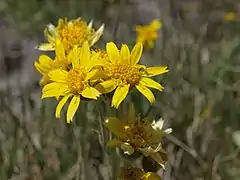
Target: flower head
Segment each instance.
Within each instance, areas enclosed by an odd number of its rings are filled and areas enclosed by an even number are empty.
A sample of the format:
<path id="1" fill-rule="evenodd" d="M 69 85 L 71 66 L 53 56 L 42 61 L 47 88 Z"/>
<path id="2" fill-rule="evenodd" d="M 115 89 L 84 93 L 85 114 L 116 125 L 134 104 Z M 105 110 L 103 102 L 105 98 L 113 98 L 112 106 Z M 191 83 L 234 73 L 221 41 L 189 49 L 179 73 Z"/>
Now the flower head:
<path id="1" fill-rule="evenodd" d="M 63 107 L 67 100 L 71 98 L 70 104 L 69 104 L 67 112 L 67 122 L 69 123 L 73 118 L 80 103 L 81 98 L 94 99 L 96 100 L 100 95 L 100 92 L 91 86 L 91 80 L 97 79 L 98 70 L 95 66 L 99 63 L 99 54 L 91 54 L 89 46 L 86 41 L 81 49 L 75 47 L 69 55 L 70 60 L 72 68 L 68 71 L 61 69 L 52 70 L 48 74 L 51 83 L 45 85 L 42 91 L 42 98 L 53 97 L 62 97 L 62 99 L 60 100 L 56 109 L 56 117 L 60 119 L 60 113 Z"/>
<path id="2" fill-rule="evenodd" d="M 153 80 L 148 77 L 150 77 L 168 72 L 167 68 L 166 66 L 150 67 L 148 68 L 143 65 L 139 65 L 138 63 L 141 57 L 143 48 L 141 43 L 137 43 L 134 47 L 130 53 L 128 46 L 124 44 L 121 48 L 120 52 L 115 44 L 112 42 L 107 44 L 106 48 L 107 52 L 109 61 L 106 61 L 103 67 L 103 71 L 107 78 L 103 82 L 99 83 L 96 87 L 100 92 L 104 93 L 108 93 L 114 91 L 112 99 L 112 107 L 118 108 L 120 104 L 126 97 L 128 93 L 132 88 L 136 87 L 151 103 L 155 103 L 155 98 L 153 94 L 149 88 L 154 88 L 160 91 L 163 91 L 163 86 Z"/>
<path id="3" fill-rule="evenodd" d="M 140 25 L 135 26 L 135 30 L 137 33 L 137 42 L 143 43 L 145 47 L 152 48 L 154 47 L 154 41 L 156 41 L 159 36 L 157 31 L 161 28 L 162 24 L 160 20 L 156 19 L 155 19 L 151 21 L 150 24 L 144 26 L 140 26 Z"/>
<path id="4" fill-rule="evenodd" d="M 88 25 L 85 21 L 80 18 L 69 21 L 68 22 L 67 18 L 64 19 L 60 19 L 56 28 L 53 24 L 49 24 L 46 28 L 44 32 L 46 38 L 49 43 L 44 43 L 39 45 L 38 49 L 41 50 L 45 51 L 54 50 L 55 48 L 55 43 L 57 39 L 61 41 L 63 43 L 64 49 L 68 52 L 75 46 L 81 47 L 85 41 L 88 41 L 89 45 L 91 46 L 95 44 L 98 41 L 102 34 L 104 29 L 104 25 L 102 25 L 96 32 L 92 27 L 92 20 Z"/>
<path id="5" fill-rule="evenodd" d="M 122 167 L 120 173 L 119 178 L 117 179 L 122 180 L 161 180 L 161 177 L 155 173 L 150 172 L 146 172 L 143 170 L 139 168 L 135 167 Z"/>
<path id="6" fill-rule="evenodd" d="M 39 57 L 39 61 L 35 62 L 34 65 L 35 67 L 43 76 L 40 81 L 40 85 L 43 86 L 44 86 L 50 82 L 51 82 L 49 78 L 48 73 L 53 70 L 58 69 L 67 70 L 69 66 L 70 62 L 70 56 L 66 55 L 65 50 L 62 43 L 58 40 L 56 42 L 56 51 L 55 49 L 56 56 L 54 60 L 50 57 L 46 55 L 42 55 Z M 71 54 L 70 52 L 69 55 Z"/>
<path id="7" fill-rule="evenodd" d="M 125 154 L 132 155 L 135 151 L 139 151 L 146 157 L 150 156 L 164 168 L 165 159 L 167 158 L 163 158 L 160 152 L 165 152 L 162 147 L 162 138 L 172 131 L 170 130 L 172 129 L 162 130 L 163 123 L 163 119 L 156 122 L 151 123 L 146 120 L 138 120 L 132 119 L 132 115 L 129 117 L 127 123 L 117 118 L 113 117 L 107 118 L 104 124 L 108 129 L 111 132 L 119 138 L 117 139 L 108 140 L 107 145 L 109 147 L 119 147 L 123 150 Z"/>

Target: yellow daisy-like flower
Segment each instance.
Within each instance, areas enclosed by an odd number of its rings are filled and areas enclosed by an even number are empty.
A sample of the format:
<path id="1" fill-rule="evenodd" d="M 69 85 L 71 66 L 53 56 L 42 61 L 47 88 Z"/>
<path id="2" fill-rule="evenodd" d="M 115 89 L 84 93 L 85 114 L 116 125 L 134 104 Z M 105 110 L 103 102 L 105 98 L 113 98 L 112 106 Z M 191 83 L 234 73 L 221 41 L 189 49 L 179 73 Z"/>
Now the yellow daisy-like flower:
<path id="1" fill-rule="evenodd" d="M 237 14 L 233 12 L 229 12 L 225 14 L 223 18 L 225 21 L 232 21 L 237 20 Z"/>
<path id="2" fill-rule="evenodd" d="M 151 21 L 150 24 L 144 26 L 140 26 L 140 25 L 135 26 L 135 30 L 137 33 L 137 42 L 143 43 L 144 46 L 148 48 L 152 48 L 154 47 L 154 43 L 157 39 L 159 37 L 157 32 L 162 26 L 161 20 L 155 19 Z"/>
<path id="3" fill-rule="evenodd" d="M 35 67 L 43 76 L 40 81 L 40 85 L 43 86 L 44 86 L 50 82 L 51 82 L 48 75 L 49 72 L 55 69 L 58 69 L 67 70 L 70 63 L 71 63 L 70 60 L 71 53 L 70 53 L 67 55 L 66 56 L 65 50 L 62 43 L 58 40 L 56 42 L 56 51 L 55 49 L 56 56 L 54 60 L 50 57 L 46 55 L 42 55 L 39 57 L 39 61 L 35 62 L 34 65 Z"/>
<path id="4" fill-rule="evenodd" d="M 106 119 L 104 123 L 108 130 L 118 137 L 118 139 L 112 139 L 107 142 L 107 146 L 112 148 L 119 147 L 123 150 L 125 154 L 131 155 L 136 151 L 140 151 L 143 155 L 147 157 L 149 156 L 155 160 L 159 164 L 164 168 L 165 161 L 166 157 L 163 157 L 161 153 L 165 154 L 165 153 L 162 147 L 162 141 L 163 137 L 172 132 L 171 128 L 162 131 L 163 124 L 163 120 L 155 121 L 152 123 L 146 120 L 136 120 L 130 112 L 127 123 L 115 117 L 111 117 Z"/>
<path id="5" fill-rule="evenodd" d="M 89 45 L 91 46 L 95 44 L 98 41 L 102 34 L 104 29 L 104 25 L 102 25 L 96 32 L 92 27 L 92 20 L 88 25 L 85 21 L 80 18 L 72 20 L 68 22 L 67 18 L 63 19 L 59 19 L 59 21 L 57 27 L 51 24 L 48 25 L 44 31 L 45 36 L 47 40 L 50 43 L 44 43 L 39 45 L 38 49 L 44 51 L 50 51 L 55 49 L 55 43 L 58 38 L 63 44 L 65 50 L 68 52 L 76 45 L 79 47 L 81 47 L 85 41 L 88 41 Z"/>
<path id="6" fill-rule="evenodd" d="M 151 103 L 155 103 L 155 98 L 153 94 L 148 88 L 154 88 L 160 91 L 163 91 L 163 86 L 148 77 L 150 77 L 168 72 L 167 66 L 150 67 L 148 68 L 142 65 L 139 65 L 138 63 L 141 57 L 143 48 L 141 43 L 137 43 L 134 47 L 130 53 L 129 49 L 127 45 L 122 45 L 120 52 L 115 44 L 113 42 L 107 43 L 106 48 L 109 60 L 103 65 L 103 70 L 108 79 L 98 84 L 96 87 L 100 92 L 104 93 L 108 93 L 115 90 L 112 99 L 112 107 L 118 108 L 120 104 L 125 98 L 131 88 L 136 87 Z"/>
<path id="7" fill-rule="evenodd" d="M 86 41 L 81 49 L 75 47 L 69 58 L 71 63 L 72 67 L 70 71 L 59 69 L 52 71 L 48 73 L 49 78 L 52 82 L 43 87 L 42 94 L 42 98 L 55 97 L 62 97 L 62 99 L 60 100 L 56 109 L 56 117 L 60 119 L 60 113 L 64 105 L 70 97 L 71 99 L 70 103 L 67 111 L 67 123 L 71 122 L 75 114 L 80 103 L 80 99 L 83 97 L 84 98 L 92 99 L 96 100 L 100 96 L 100 92 L 91 86 L 91 82 L 90 81 L 96 79 L 101 78 L 96 76 L 98 73 L 98 69 L 94 67 L 99 64 L 99 54 L 92 55 L 89 46 Z"/>
<path id="8" fill-rule="evenodd" d="M 143 170 L 139 168 L 135 167 L 122 167 L 120 172 L 118 180 L 161 180 L 161 177 L 155 173 L 150 172 L 146 172 Z"/>

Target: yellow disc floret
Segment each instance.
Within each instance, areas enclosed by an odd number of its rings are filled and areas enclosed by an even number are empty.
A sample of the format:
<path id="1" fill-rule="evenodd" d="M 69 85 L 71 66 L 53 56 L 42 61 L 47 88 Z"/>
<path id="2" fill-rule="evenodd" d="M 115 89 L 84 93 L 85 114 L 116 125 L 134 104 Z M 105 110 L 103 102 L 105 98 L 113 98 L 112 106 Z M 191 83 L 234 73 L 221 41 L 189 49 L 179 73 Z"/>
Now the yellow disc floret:
<path id="1" fill-rule="evenodd" d="M 152 133 L 148 131 L 148 128 L 152 128 L 150 126 L 152 125 L 146 121 L 135 121 L 124 127 L 125 128 L 125 132 L 127 135 L 129 139 L 129 141 L 133 147 L 137 148 L 141 148 L 148 147 L 152 145 Z"/>
<path id="2" fill-rule="evenodd" d="M 69 88 L 73 94 L 81 94 L 81 93 L 84 88 L 84 74 L 81 69 L 79 69 L 73 68 L 68 74 L 67 79 Z"/>
<path id="3" fill-rule="evenodd" d="M 71 22 L 69 24 L 65 18 L 65 21 L 62 20 L 62 22 L 58 24 L 63 24 L 57 28 L 58 33 L 60 38 L 63 43 L 65 48 L 67 51 L 71 49 L 74 45 L 77 45 L 81 47 L 85 41 L 88 41 L 93 33 L 94 33 L 93 29 L 88 28 L 88 26 L 86 22 L 82 20 L 74 20 Z"/>
<path id="4" fill-rule="evenodd" d="M 120 178 L 122 180 L 130 180 L 128 179 L 135 180 L 140 180 L 141 178 L 144 174 L 144 173 L 141 169 L 134 167 L 124 167 L 124 169 L 123 167 L 121 171 Z"/>
<path id="5" fill-rule="evenodd" d="M 135 66 L 134 66 L 127 64 L 109 64 L 105 66 L 105 69 L 109 77 L 119 80 L 120 80 L 120 83 L 127 84 L 135 85 L 138 84 L 141 78 L 140 69 Z"/>

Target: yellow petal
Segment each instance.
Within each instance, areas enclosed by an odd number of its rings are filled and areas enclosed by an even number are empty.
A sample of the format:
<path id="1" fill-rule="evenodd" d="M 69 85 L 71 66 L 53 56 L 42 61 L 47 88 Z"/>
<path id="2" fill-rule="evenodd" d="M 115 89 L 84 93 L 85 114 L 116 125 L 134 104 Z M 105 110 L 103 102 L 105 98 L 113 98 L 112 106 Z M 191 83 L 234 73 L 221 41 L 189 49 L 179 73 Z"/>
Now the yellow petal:
<path id="1" fill-rule="evenodd" d="M 51 71 L 50 71 L 48 75 L 49 75 L 50 79 L 51 80 L 56 82 L 63 83 L 67 84 L 66 80 L 68 73 L 67 71 L 59 69 Z"/>
<path id="2" fill-rule="evenodd" d="M 67 114 L 67 123 L 70 123 L 72 120 L 79 106 L 80 102 L 80 97 L 78 96 L 73 96 L 73 97 L 68 107 Z"/>
<path id="3" fill-rule="evenodd" d="M 160 20 L 157 19 L 153 20 L 150 24 L 150 26 L 151 30 L 156 31 L 162 27 L 162 24 Z"/>
<path id="4" fill-rule="evenodd" d="M 88 25 L 88 28 L 91 29 L 93 24 L 93 20 L 91 20 Z"/>
<path id="5" fill-rule="evenodd" d="M 111 106 L 117 108 L 118 108 L 120 104 L 126 97 L 129 91 L 130 85 L 131 84 L 126 84 L 128 85 L 125 85 L 121 87 L 119 87 L 116 89 L 112 98 L 112 102 Z"/>
<path id="6" fill-rule="evenodd" d="M 136 85 L 136 88 L 148 99 L 151 104 L 155 103 L 155 98 L 152 92 L 146 87 L 140 85 Z"/>
<path id="7" fill-rule="evenodd" d="M 95 53 L 93 54 L 92 54 L 89 62 L 87 67 L 85 67 L 87 72 L 88 71 L 89 71 L 93 68 L 97 66 L 100 66 L 104 64 L 104 61 L 103 63 L 101 56 L 100 58 L 100 53 Z"/>
<path id="8" fill-rule="evenodd" d="M 41 55 L 39 58 L 39 62 L 35 62 L 34 65 L 37 70 L 41 73 L 44 74 L 48 73 L 51 69 L 53 64 L 53 60 L 49 57 L 45 55 Z"/>
<path id="9" fill-rule="evenodd" d="M 85 41 L 80 51 L 80 65 L 84 67 L 89 65 L 91 63 L 90 60 L 90 54 L 91 56 L 90 51 L 89 45 L 87 41 Z"/>
<path id="10" fill-rule="evenodd" d="M 90 46 L 92 46 L 99 40 L 103 33 L 104 29 L 104 23 L 94 34 L 91 38 L 92 39 L 90 43 Z"/>
<path id="11" fill-rule="evenodd" d="M 162 85 L 155 81 L 149 78 L 141 78 L 140 83 L 141 85 L 152 88 L 156 89 L 160 91 L 162 91 L 164 88 Z"/>
<path id="12" fill-rule="evenodd" d="M 145 76 L 150 77 L 158 75 L 165 73 L 169 71 L 167 68 L 169 67 L 166 66 L 159 66 L 155 67 L 150 67 L 146 69 L 146 72 Z"/>
<path id="13" fill-rule="evenodd" d="M 108 130 L 116 136 L 123 140 L 127 140 L 128 138 L 125 132 L 125 129 L 124 128 L 126 124 L 122 121 L 119 119 L 115 117 L 109 117 L 105 120 L 104 125 L 107 129 L 108 127 Z"/>
<path id="14" fill-rule="evenodd" d="M 111 79 L 110 80 L 104 81 L 98 84 L 98 86 L 97 84 L 95 88 L 100 92 L 103 94 L 105 94 L 111 92 L 116 88 L 116 84 L 115 80 Z"/>
<path id="15" fill-rule="evenodd" d="M 134 153 L 134 148 L 128 143 L 122 143 L 121 148 L 124 152 L 124 154 L 130 155 Z"/>
<path id="16" fill-rule="evenodd" d="M 63 45 L 60 40 L 57 40 L 56 43 L 55 51 L 56 55 L 56 58 L 59 60 L 64 60 L 66 58 L 65 53 L 65 51 Z"/>
<path id="17" fill-rule="evenodd" d="M 99 91 L 92 87 L 87 87 L 82 91 L 81 95 L 86 98 L 98 100 L 96 99 L 99 97 L 101 93 Z"/>
<path id="18" fill-rule="evenodd" d="M 105 145 L 109 148 L 113 148 L 120 147 L 123 142 L 119 140 L 115 139 L 111 139 L 107 141 L 107 145 Z"/>
<path id="19" fill-rule="evenodd" d="M 140 25 L 136 25 L 135 27 L 134 25 L 134 30 L 138 32 L 141 31 L 142 27 Z"/>
<path id="20" fill-rule="evenodd" d="M 112 63 L 115 63 L 120 61 L 120 56 L 119 51 L 116 45 L 112 42 L 108 43 L 107 42 L 106 48 L 109 59 Z"/>
<path id="21" fill-rule="evenodd" d="M 49 43 L 54 44 L 55 42 L 56 33 L 54 33 L 54 31 L 55 30 L 56 31 L 55 27 L 53 25 L 54 29 L 54 30 L 51 28 L 49 29 L 50 28 L 45 28 L 44 33 L 45 38 L 46 38 Z"/>
<path id="22" fill-rule="evenodd" d="M 55 38 L 57 37 L 57 33 L 56 28 L 53 24 L 50 23 L 50 25 L 49 23 L 45 29 L 47 31 L 48 35 L 52 37 L 53 38 L 53 42 L 55 42 Z M 47 35 L 46 38 L 48 38 Z"/>
<path id="23" fill-rule="evenodd" d="M 120 55 L 121 53 L 122 62 L 126 64 L 130 64 L 130 53 L 129 49 L 127 45 L 123 44 L 121 48 Z"/>
<path id="24" fill-rule="evenodd" d="M 65 96 L 60 100 L 60 101 L 57 106 L 55 114 L 56 118 L 60 118 L 61 111 L 64 105 L 67 101 L 71 95 L 70 94 Z"/>
<path id="25" fill-rule="evenodd" d="M 49 67 L 50 63 L 51 65 L 53 61 L 52 58 L 48 57 L 50 56 L 45 55 L 41 55 L 39 58 L 39 62 L 44 65 L 48 65 Z"/>
<path id="26" fill-rule="evenodd" d="M 139 61 L 142 55 L 143 48 L 142 43 L 137 43 L 133 48 L 131 52 L 131 63 L 132 65 L 136 65 Z"/>
<path id="27" fill-rule="evenodd" d="M 62 87 L 57 83 L 53 82 L 53 83 L 48 84 L 43 87 L 42 92 L 42 97 L 40 98 L 55 97 L 60 96 L 66 94 L 64 93 L 68 92 L 68 88 L 66 87 Z"/>
<path id="28" fill-rule="evenodd" d="M 38 45 L 37 48 L 38 50 L 45 51 L 51 51 L 55 50 L 55 48 L 52 44 L 48 43 L 42 43 Z"/>
<path id="29" fill-rule="evenodd" d="M 152 172 L 149 172 L 145 173 L 142 177 L 142 179 L 147 180 L 162 180 L 162 178 L 157 174 Z"/>
<path id="30" fill-rule="evenodd" d="M 80 66 L 79 55 L 80 57 L 80 49 L 76 46 L 69 52 L 68 57 L 68 63 L 72 63 L 73 68 L 79 68 Z"/>

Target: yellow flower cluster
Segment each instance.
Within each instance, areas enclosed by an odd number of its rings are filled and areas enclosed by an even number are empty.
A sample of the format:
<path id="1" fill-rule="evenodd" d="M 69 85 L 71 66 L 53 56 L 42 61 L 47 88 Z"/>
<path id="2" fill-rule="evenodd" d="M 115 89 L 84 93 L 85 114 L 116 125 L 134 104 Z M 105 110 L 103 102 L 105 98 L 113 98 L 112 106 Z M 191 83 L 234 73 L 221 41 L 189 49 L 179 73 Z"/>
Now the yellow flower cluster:
<path id="1" fill-rule="evenodd" d="M 42 85 L 42 98 L 56 97 L 59 101 L 56 111 L 56 117 L 59 118 L 61 110 L 66 102 L 71 99 L 67 112 L 67 123 L 71 122 L 79 106 L 81 99 L 91 99 L 96 100 L 102 94 L 113 92 L 112 101 L 111 106 L 117 108 L 126 97 L 129 92 L 135 87 L 139 91 L 149 100 L 151 104 L 155 102 L 155 97 L 149 88 L 153 88 L 162 91 L 164 87 L 150 78 L 150 77 L 168 72 L 167 66 L 149 67 L 138 64 L 142 55 L 143 47 L 142 43 L 137 43 L 131 51 L 131 53 L 127 45 L 123 44 L 120 49 L 112 42 L 106 43 L 106 51 L 90 48 L 92 46 L 98 41 L 104 30 L 104 24 L 96 31 L 92 28 L 92 21 L 88 25 L 80 18 L 68 22 L 67 19 L 60 19 L 57 27 L 51 24 L 47 26 L 44 32 L 48 43 L 43 43 L 38 46 L 38 49 L 44 51 L 55 50 L 55 58 L 53 59 L 46 55 L 42 55 L 39 57 L 39 61 L 35 62 L 35 67 L 43 76 L 39 83 Z"/>
<path id="2" fill-rule="evenodd" d="M 135 45 L 131 50 L 126 44 L 122 44 L 120 48 L 113 42 L 106 43 L 106 50 L 100 49 L 93 46 L 100 38 L 104 30 L 104 24 L 96 32 L 92 25 L 92 21 L 88 24 L 81 18 L 69 21 L 66 19 L 60 19 L 56 27 L 51 24 L 47 26 L 44 32 L 47 42 L 39 45 L 38 49 L 42 51 L 54 51 L 55 57 L 53 58 L 44 54 L 39 56 L 39 60 L 34 63 L 35 67 L 42 75 L 40 82 L 42 89 L 42 98 L 55 98 L 58 102 L 55 114 L 56 118 L 60 118 L 62 109 L 67 102 L 69 102 L 66 118 L 68 124 L 71 122 L 82 100 L 90 100 L 97 101 L 100 96 L 106 94 L 111 98 L 111 107 L 118 108 L 119 106 L 131 91 L 136 88 L 140 93 L 146 97 L 152 105 L 155 101 L 155 97 L 150 88 L 162 91 L 164 87 L 150 77 L 168 72 L 167 66 L 161 66 L 147 67 L 139 63 L 143 52 L 143 44 L 153 48 L 153 42 L 158 36 L 156 32 L 161 26 L 159 20 L 154 20 L 149 26 L 145 27 L 136 26 L 139 36 Z M 162 147 L 162 140 L 172 129 L 162 130 L 163 120 L 151 122 L 145 119 L 140 120 L 136 119 L 134 108 L 130 108 L 129 117 L 125 120 L 121 120 L 115 117 L 106 118 L 104 124 L 107 129 L 117 137 L 106 142 L 108 147 L 119 147 L 126 154 L 130 155 L 137 151 L 144 155 L 146 160 L 153 160 L 160 166 L 164 167 L 166 160 L 166 153 Z M 157 174 L 143 171 L 142 169 L 134 168 L 127 168 L 122 171 L 119 179 L 137 179 L 148 180 L 161 179 Z"/>

